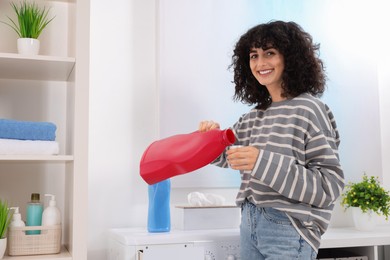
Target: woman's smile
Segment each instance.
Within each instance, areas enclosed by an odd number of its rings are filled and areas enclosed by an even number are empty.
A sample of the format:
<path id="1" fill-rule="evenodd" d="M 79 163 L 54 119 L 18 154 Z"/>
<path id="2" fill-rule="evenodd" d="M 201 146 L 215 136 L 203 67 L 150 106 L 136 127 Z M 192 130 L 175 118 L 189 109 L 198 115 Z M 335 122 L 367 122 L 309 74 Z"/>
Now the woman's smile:
<path id="1" fill-rule="evenodd" d="M 261 70 L 258 72 L 262 75 L 266 75 L 270 74 L 273 70 L 271 69 L 267 69 L 269 70 Z"/>

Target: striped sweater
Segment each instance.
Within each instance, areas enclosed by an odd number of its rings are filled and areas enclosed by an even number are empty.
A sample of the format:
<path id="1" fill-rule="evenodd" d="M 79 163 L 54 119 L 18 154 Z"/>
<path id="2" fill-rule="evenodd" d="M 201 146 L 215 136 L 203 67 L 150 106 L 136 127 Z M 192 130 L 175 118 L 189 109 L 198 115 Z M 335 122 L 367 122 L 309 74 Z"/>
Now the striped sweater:
<path id="1" fill-rule="evenodd" d="M 260 151 L 254 170 L 241 172 L 241 185 L 235 202 L 240 206 L 246 199 L 260 207 L 272 207 L 286 213 L 301 236 L 317 251 L 320 245 L 321 236 L 326 230 L 329 224 L 335 201 L 341 193 L 344 187 L 344 178 L 338 155 L 339 136 L 333 114 L 327 106 L 318 99 L 308 94 L 303 94 L 295 98 L 273 103 L 265 110 L 253 109 L 248 113 L 243 115 L 233 127 L 236 138 L 236 145 L 251 146 L 257 147 Z M 222 167 L 227 167 L 226 154 L 222 153 L 212 164 Z"/>

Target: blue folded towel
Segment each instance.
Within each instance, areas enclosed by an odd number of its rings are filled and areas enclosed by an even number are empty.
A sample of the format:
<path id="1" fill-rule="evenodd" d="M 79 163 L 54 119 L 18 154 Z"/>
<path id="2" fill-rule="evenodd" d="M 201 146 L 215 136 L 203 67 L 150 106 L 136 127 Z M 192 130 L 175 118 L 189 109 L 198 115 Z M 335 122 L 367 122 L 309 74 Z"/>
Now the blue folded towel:
<path id="1" fill-rule="evenodd" d="M 52 123 L 48 122 L 35 122 L 21 121 L 6 119 L 0 119 L 0 138 L 8 139 L 29 140 L 37 140 L 54 141 L 55 139 L 56 125 Z"/>

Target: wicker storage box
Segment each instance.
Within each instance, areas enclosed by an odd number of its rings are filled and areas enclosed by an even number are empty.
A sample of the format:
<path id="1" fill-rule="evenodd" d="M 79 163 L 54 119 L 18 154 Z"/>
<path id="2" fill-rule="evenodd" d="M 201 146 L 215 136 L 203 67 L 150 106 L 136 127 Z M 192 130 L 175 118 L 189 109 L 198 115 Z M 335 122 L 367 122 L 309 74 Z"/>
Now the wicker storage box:
<path id="1" fill-rule="evenodd" d="M 10 227 L 8 230 L 8 254 L 12 256 L 25 255 L 53 254 L 59 253 L 61 248 L 61 225 L 54 226 L 37 226 L 15 227 Z M 41 230 L 41 234 L 30 235 L 26 235 L 25 231 L 29 230 Z"/>

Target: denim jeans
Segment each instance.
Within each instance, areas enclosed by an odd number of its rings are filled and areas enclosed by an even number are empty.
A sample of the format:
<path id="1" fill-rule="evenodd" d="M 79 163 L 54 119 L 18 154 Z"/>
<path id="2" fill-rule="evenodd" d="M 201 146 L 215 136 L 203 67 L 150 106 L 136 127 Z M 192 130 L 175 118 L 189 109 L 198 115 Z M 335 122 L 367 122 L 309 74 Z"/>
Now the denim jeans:
<path id="1" fill-rule="evenodd" d="M 296 259 L 303 260 L 316 259 L 317 254 L 314 250 L 300 235 L 293 226 L 290 220 L 285 213 L 272 208 L 264 208 L 258 207 L 247 201 L 242 206 L 242 212 L 240 230 L 240 250 L 241 260 L 285 260 Z"/>

